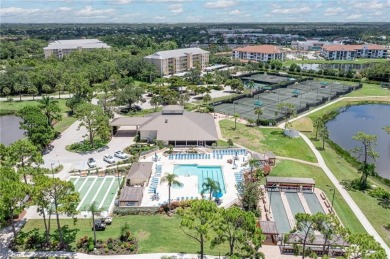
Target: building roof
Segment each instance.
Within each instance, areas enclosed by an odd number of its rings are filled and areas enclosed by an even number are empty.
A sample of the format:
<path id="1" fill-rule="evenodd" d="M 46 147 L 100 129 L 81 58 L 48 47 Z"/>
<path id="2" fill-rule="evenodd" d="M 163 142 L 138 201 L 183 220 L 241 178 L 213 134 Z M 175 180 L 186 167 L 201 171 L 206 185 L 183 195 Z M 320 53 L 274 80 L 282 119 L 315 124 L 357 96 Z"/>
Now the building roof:
<path id="1" fill-rule="evenodd" d="M 303 178 L 285 177 L 279 177 L 267 176 L 266 178 L 266 182 L 275 183 L 286 183 L 305 184 L 315 184 L 315 183 L 314 179 L 310 178 Z"/>
<path id="2" fill-rule="evenodd" d="M 277 231 L 277 226 L 275 221 L 260 221 L 260 227 L 262 231 L 263 234 L 272 234 L 274 235 L 279 234 L 278 229 Z"/>
<path id="3" fill-rule="evenodd" d="M 74 40 L 61 40 L 50 42 L 48 46 L 44 48 L 44 50 L 57 49 L 75 49 L 80 47 L 83 48 L 88 49 L 88 48 L 92 49 L 97 48 L 110 48 L 110 46 L 103 42 L 97 39 L 78 39 Z"/>
<path id="4" fill-rule="evenodd" d="M 139 202 L 142 200 L 143 194 L 143 187 L 138 187 L 124 186 L 121 191 L 121 194 L 119 200 L 120 202 L 124 201 L 125 202 Z"/>
<path id="5" fill-rule="evenodd" d="M 303 233 L 291 233 L 288 238 L 286 242 L 287 243 L 302 243 L 302 240 L 305 238 Z M 328 236 L 328 242 L 329 242 L 335 245 L 344 246 L 348 246 L 349 244 L 340 236 L 336 235 L 332 235 L 331 239 L 330 240 Z M 325 236 L 321 234 L 316 234 L 313 240 L 308 240 L 307 243 L 309 245 L 317 245 L 322 246 L 325 242 Z"/>
<path id="6" fill-rule="evenodd" d="M 171 140 L 182 141 L 195 141 L 199 140 L 206 141 L 214 141 L 218 140 L 218 137 L 213 116 L 209 114 L 190 112 L 185 111 L 181 114 L 166 114 L 158 113 L 150 114 L 153 118 L 138 129 L 141 131 L 145 130 L 150 131 L 157 131 L 157 140 L 167 141 Z"/>
<path id="7" fill-rule="evenodd" d="M 151 119 L 150 117 L 117 117 L 119 118 L 114 118 L 110 123 L 111 126 L 139 126 L 147 122 L 147 121 Z"/>
<path id="8" fill-rule="evenodd" d="M 203 50 L 199 48 L 182 48 L 184 49 L 179 49 L 163 51 L 160 51 L 148 56 L 147 56 L 143 58 L 154 59 L 160 59 L 175 58 L 179 57 L 186 56 L 186 54 L 191 53 L 192 55 L 201 54 L 206 54 L 210 52 Z"/>
<path id="9" fill-rule="evenodd" d="M 127 179 L 136 179 L 140 179 L 147 180 L 150 178 L 152 171 L 153 166 L 153 162 L 134 162 L 131 167 L 127 176 Z"/>
<path id="10" fill-rule="evenodd" d="M 369 50 L 383 50 L 387 49 L 383 46 L 382 46 L 375 44 L 370 44 L 366 45 L 324 45 L 323 48 L 326 51 L 351 51 L 360 50 L 364 48 L 365 47 Z"/>
<path id="11" fill-rule="evenodd" d="M 236 51 L 245 52 L 260 53 L 272 54 L 275 53 L 282 53 L 282 52 L 277 46 L 271 45 L 259 45 L 255 46 L 248 46 L 240 48 L 237 48 L 232 51 Z"/>
<path id="12" fill-rule="evenodd" d="M 162 108 L 162 114 L 174 114 L 183 113 L 184 111 L 184 107 L 179 105 L 167 105 Z"/>

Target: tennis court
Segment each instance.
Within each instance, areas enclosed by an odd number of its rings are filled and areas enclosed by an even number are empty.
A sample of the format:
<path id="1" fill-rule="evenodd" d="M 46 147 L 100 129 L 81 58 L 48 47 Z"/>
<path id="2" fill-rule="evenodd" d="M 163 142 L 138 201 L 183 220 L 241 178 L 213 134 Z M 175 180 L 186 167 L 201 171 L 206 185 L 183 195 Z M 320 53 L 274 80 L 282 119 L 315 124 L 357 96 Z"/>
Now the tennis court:
<path id="1" fill-rule="evenodd" d="M 82 211 L 87 211 L 90 204 L 95 202 L 99 210 L 104 211 L 108 211 L 113 204 L 122 179 L 114 176 L 107 176 L 103 177 L 93 176 L 89 176 L 87 177 L 70 177 L 69 181 L 70 181 L 74 184 L 75 188 L 80 194 L 80 202 L 77 207 L 77 210 Z"/>
<path id="2" fill-rule="evenodd" d="M 241 77 L 242 80 L 245 81 L 253 81 L 256 83 L 260 83 L 269 85 L 283 82 L 287 82 L 294 79 L 292 79 L 287 77 L 276 76 L 274 75 L 262 74 L 253 74 L 255 75 Z"/>
<path id="3" fill-rule="evenodd" d="M 258 107 L 262 108 L 263 113 L 260 117 L 260 119 L 267 120 L 273 120 L 280 121 L 283 117 L 278 111 L 277 105 L 280 103 L 289 103 L 294 105 L 297 113 L 303 112 L 311 107 L 315 107 L 320 105 L 341 95 L 356 89 L 357 85 L 347 85 L 336 82 L 330 83 L 311 80 L 307 80 L 300 83 L 296 83 L 284 88 L 280 88 L 254 95 L 253 97 L 245 97 L 235 101 L 232 103 L 220 103 L 214 107 L 215 111 L 219 113 L 231 115 L 235 113 L 239 114 L 243 118 L 256 120 L 258 116 L 255 113 L 255 109 Z"/>

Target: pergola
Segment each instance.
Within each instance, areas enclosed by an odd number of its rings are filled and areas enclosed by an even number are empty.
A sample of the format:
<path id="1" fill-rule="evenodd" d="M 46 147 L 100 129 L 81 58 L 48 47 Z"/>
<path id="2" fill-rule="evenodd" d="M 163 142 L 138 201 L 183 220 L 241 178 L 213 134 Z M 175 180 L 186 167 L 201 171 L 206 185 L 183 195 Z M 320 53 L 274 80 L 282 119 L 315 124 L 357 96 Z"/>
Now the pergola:
<path id="1" fill-rule="evenodd" d="M 295 191 L 300 192 L 298 191 L 314 192 L 315 184 L 315 183 L 314 179 L 310 178 L 305 178 L 283 177 L 277 177 L 267 176 L 266 179 L 266 183 L 265 188 L 269 191 Z"/>
<path id="2" fill-rule="evenodd" d="M 143 192 L 144 188 L 142 187 L 136 187 L 128 186 L 124 186 L 121 191 L 121 194 L 119 200 L 119 205 L 120 207 L 139 206 L 142 200 L 143 196 Z"/>
<path id="3" fill-rule="evenodd" d="M 277 236 L 278 238 L 279 233 L 277 229 L 276 222 L 274 221 L 259 221 L 258 224 L 261 229 L 263 234 L 266 236 L 266 240 L 263 242 L 267 244 L 272 244 L 276 245 L 277 241 Z"/>

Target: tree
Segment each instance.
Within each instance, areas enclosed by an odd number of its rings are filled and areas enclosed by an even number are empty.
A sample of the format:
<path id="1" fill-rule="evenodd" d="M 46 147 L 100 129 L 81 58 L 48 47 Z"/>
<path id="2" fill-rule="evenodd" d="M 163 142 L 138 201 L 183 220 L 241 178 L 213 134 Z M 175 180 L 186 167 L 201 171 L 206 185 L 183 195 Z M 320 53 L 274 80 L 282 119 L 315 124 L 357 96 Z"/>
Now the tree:
<path id="1" fill-rule="evenodd" d="M 12 93 L 11 92 L 10 88 L 6 87 L 5 86 L 2 90 L 2 93 L 5 94 L 3 95 L 7 97 L 8 96 Z"/>
<path id="2" fill-rule="evenodd" d="M 33 96 L 33 100 L 35 100 L 35 95 L 37 95 L 39 93 L 37 87 L 34 85 L 30 84 L 27 89 L 28 94 L 31 94 Z"/>
<path id="3" fill-rule="evenodd" d="M 175 179 L 179 176 L 173 173 L 168 173 L 163 177 L 161 178 L 161 182 L 167 182 L 168 186 L 168 192 L 169 190 L 168 197 L 168 205 L 170 205 L 171 199 L 171 187 L 173 186 L 182 187 L 183 185 L 182 183 Z"/>
<path id="4" fill-rule="evenodd" d="M 207 95 L 206 93 L 203 97 L 203 102 L 207 104 L 208 104 L 208 101 L 209 103 L 212 99 L 211 95 L 207 93 Z"/>
<path id="5" fill-rule="evenodd" d="M 237 184 L 238 196 L 244 210 L 253 212 L 256 216 L 261 216 L 260 212 L 258 208 L 259 201 L 263 195 L 263 194 L 260 187 L 260 182 L 244 182 Z"/>
<path id="6" fill-rule="evenodd" d="M 154 106 L 154 111 L 157 111 L 159 105 L 161 104 L 162 100 L 161 100 L 162 98 L 158 95 L 154 94 L 151 98 L 150 100 L 150 104 Z"/>
<path id="7" fill-rule="evenodd" d="M 143 100 L 142 95 L 146 91 L 142 88 L 133 84 L 126 84 L 122 91 L 118 92 L 117 98 L 116 100 L 117 104 L 122 105 L 128 105 L 131 110 L 132 104 L 133 104 L 142 100 Z"/>
<path id="8" fill-rule="evenodd" d="M 201 80 L 201 70 L 198 68 L 191 68 L 186 74 L 185 76 L 186 80 L 193 84 L 198 84 Z"/>
<path id="9" fill-rule="evenodd" d="M 13 217 L 15 213 L 19 214 L 26 205 L 24 201 L 28 191 L 28 185 L 22 182 L 20 182 L 19 177 L 16 173 L 13 168 L 7 167 L 0 167 L 0 207 L 5 213 L 0 213 L 0 219 L 5 220 L 6 215 L 11 219 L 11 223 L 14 239 L 17 235 L 14 222 Z"/>
<path id="10" fill-rule="evenodd" d="M 318 137 L 318 134 L 321 128 L 324 127 L 324 122 L 323 118 L 316 118 L 314 121 L 314 125 L 312 126 L 316 127 L 316 134 L 315 138 L 317 141 Z"/>
<path id="11" fill-rule="evenodd" d="M 359 132 L 355 134 L 352 138 L 357 141 L 361 142 L 362 146 L 358 147 L 355 147 L 352 151 L 356 156 L 359 160 L 363 155 L 363 164 L 360 168 L 361 173 L 362 171 L 362 176 L 360 180 L 360 187 L 365 190 L 368 186 L 367 181 L 368 176 L 373 174 L 374 168 L 375 170 L 375 165 L 369 165 L 369 161 L 368 161 L 370 158 L 375 161 L 379 156 L 379 154 L 374 150 L 374 146 L 376 145 L 377 140 L 377 136 L 375 135 L 370 135 L 360 131 Z"/>
<path id="12" fill-rule="evenodd" d="M 61 91 L 64 91 L 65 87 L 64 83 L 60 82 L 55 85 L 55 90 L 58 91 L 58 98 L 61 99 Z"/>
<path id="13" fill-rule="evenodd" d="M 61 248 L 65 246 L 64 242 L 62 229 L 60 224 L 59 213 L 65 213 L 68 217 L 73 216 L 77 214 L 77 205 L 80 201 L 79 197 L 79 193 L 76 191 L 74 186 L 72 182 L 63 181 L 58 178 L 47 178 L 50 184 L 48 189 L 47 187 L 47 195 L 52 201 L 54 207 L 54 211 L 56 215 L 56 220 L 60 243 Z"/>
<path id="14" fill-rule="evenodd" d="M 322 149 L 325 150 L 325 139 L 326 141 L 329 137 L 329 133 L 327 128 L 324 124 L 320 129 L 320 130 L 319 134 L 322 139 Z"/>
<path id="15" fill-rule="evenodd" d="M 347 241 L 349 245 L 347 249 L 347 254 L 348 258 L 354 258 L 352 259 L 363 258 L 386 258 L 387 256 L 385 251 L 377 241 L 370 235 L 366 233 L 353 233 L 348 236 Z"/>
<path id="16" fill-rule="evenodd" d="M 207 200 L 199 200 L 191 203 L 190 207 L 185 209 L 179 208 L 178 213 L 182 218 L 180 226 L 185 235 L 195 240 L 199 243 L 200 247 L 200 253 L 201 259 L 205 258 L 204 257 L 204 245 L 207 240 L 209 240 L 211 231 L 213 226 L 218 218 L 218 209 L 215 203 Z"/>
<path id="17" fill-rule="evenodd" d="M 48 124 L 49 125 L 53 128 L 53 122 L 54 120 L 58 121 L 62 120 L 61 111 L 61 110 L 58 104 L 58 101 L 51 97 L 45 96 L 43 96 L 41 100 L 37 101 L 39 102 L 38 108 L 39 107 L 45 116 L 46 116 Z"/>
<path id="18" fill-rule="evenodd" d="M 277 104 L 277 113 L 280 113 L 285 120 L 285 129 L 287 128 L 287 124 L 290 117 L 294 115 L 296 113 L 295 109 L 295 105 L 290 103 L 282 103 L 284 102 Z"/>
<path id="19" fill-rule="evenodd" d="M 202 185 L 202 189 L 201 194 L 202 196 L 206 193 L 208 192 L 209 194 L 209 200 L 211 200 L 214 193 L 217 193 L 222 191 L 220 186 L 219 182 L 214 180 L 211 178 L 208 177 L 203 180 L 205 180 Z"/>
<path id="20" fill-rule="evenodd" d="M 98 207 L 96 204 L 95 200 L 94 202 L 91 203 L 88 208 L 88 211 L 91 212 L 92 216 L 92 224 L 93 228 L 92 226 L 94 233 L 94 245 L 96 248 L 96 237 L 95 220 L 95 213 L 99 212 Z"/>
<path id="21" fill-rule="evenodd" d="M 265 238 L 261 230 L 257 225 L 257 219 L 254 213 L 244 211 L 238 207 L 232 207 L 225 209 L 223 208 L 219 209 L 220 219 L 214 226 L 214 229 L 217 235 L 212 241 L 212 248 L 217 245 L 228 242 L 230 249 L 228 255 L 231 256 L 236 256 L 239 258 L 264 258 L 264 255 L 258 251 Z M 235 249 L 239 251 L 235 253 Z"/>
<path id="22" fill-rule="evenodd" d="M 257 123 L 259 123 L 260 119 L 260 117 L 263 113 L 263 111 L 261 107 L 256 107 L 255 109 L 255 113 L 257 116 Z"/>
<path id="23" fill-rule="evenodd" d="M 256 121 L 254 119 L 248 118 L 247 121 L 247 126 L 252 127 L 256 125 Z"/>
<path id="24" fill-rule="evenodd" d="M 238 118 L 240 118 L 240 115 L 238 113 L 234 113 L 233 116 L 235 124 L 234 130 L 238 129 L 237 128 L 237 123 L 236 123 Z"/>
<path id="25" fill-rule="evenodd" d="M 22 84 L 18 83 L 16 83 L 13 88 L 14 88 L 15 91 L 18 92 L 20 99 L 21 102 L 22 93 L 24 90 L 24 86 Z"/>
<path id="26" fill-rule="evenodd" d="M 248 86 L 251 90 L 252 91 L 253 91 L 255 86 L 255 82 L 252 80 L 250 80 L 250 82 L 249 80 L 247 84 Z"/>
<path id="27" fill-rule="evenodd" d="M 25 182 L 27 185 L 27 174 L 29 171 L 26 167 L 30 167 L 34 164 L 38 165 L 43 163 L 43 159 L 40 150 L 33 144 L 27 139 L 21 139 L 11 144 L 8 148 L 10 160 L 11 160 L 11 164 L 18 167 L 18 171 L 22 174 Z"/>
<path id="28" fill-rule="evenodd" d="M 55 133 L 52 127 L 48 123 L 47 118 L 42 112 L 40 108 L 36 106 L 29 106 L 29 105 L 22 108 L 17 114 L 24 120 L 20 122 L 20 128 L 26 131 L 25 133 L 31 142 L 38 147 L 43 148 L 47 146 L 54 137 Z"/>
<path id="29" fill-rule="evenodd" d="M 99 137 L 102 140 L 107 141 L 110 137 L 110 133 L 109 120 L 107 116 L 101 108 L 90 103 L 81 103 L 77 108 L 76 113 L 76 117 L 81 121 L 78 128 L 85 127 L 88 132 L 89 141 L 93 149 L 94 143 L 95 137 Z"/>
<path id="30" fill-rule="evenodd" d="M 388 134 L 390 134 L 390 126 L 387 126 L 383 128 L 386 132 Z"/>

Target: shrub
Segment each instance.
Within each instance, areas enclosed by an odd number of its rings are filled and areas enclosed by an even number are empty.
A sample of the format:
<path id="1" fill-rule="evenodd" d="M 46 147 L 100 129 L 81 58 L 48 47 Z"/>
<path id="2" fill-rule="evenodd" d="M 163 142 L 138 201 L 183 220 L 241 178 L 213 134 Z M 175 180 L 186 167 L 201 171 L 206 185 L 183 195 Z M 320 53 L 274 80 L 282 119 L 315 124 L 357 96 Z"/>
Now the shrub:
<path id="1" fill-rule="evenodd" d="M 390 193 L 384 190 L 384 189 L 380 187 L 378 188 L 372 189 L 368 191 L 368 194 L 372 197 L 379 198 L 383 198 L 389 195 L 390 195 Z"/>
<path id="2" fill-rule="evenodd" d="M 159 208 L 155 207 L 144 208 L 131 207 L 127 208 L 115 208 L 113 213 L 119 216 L 134 215 L 153 215 L 158 213 L 159 212 Z"/>

